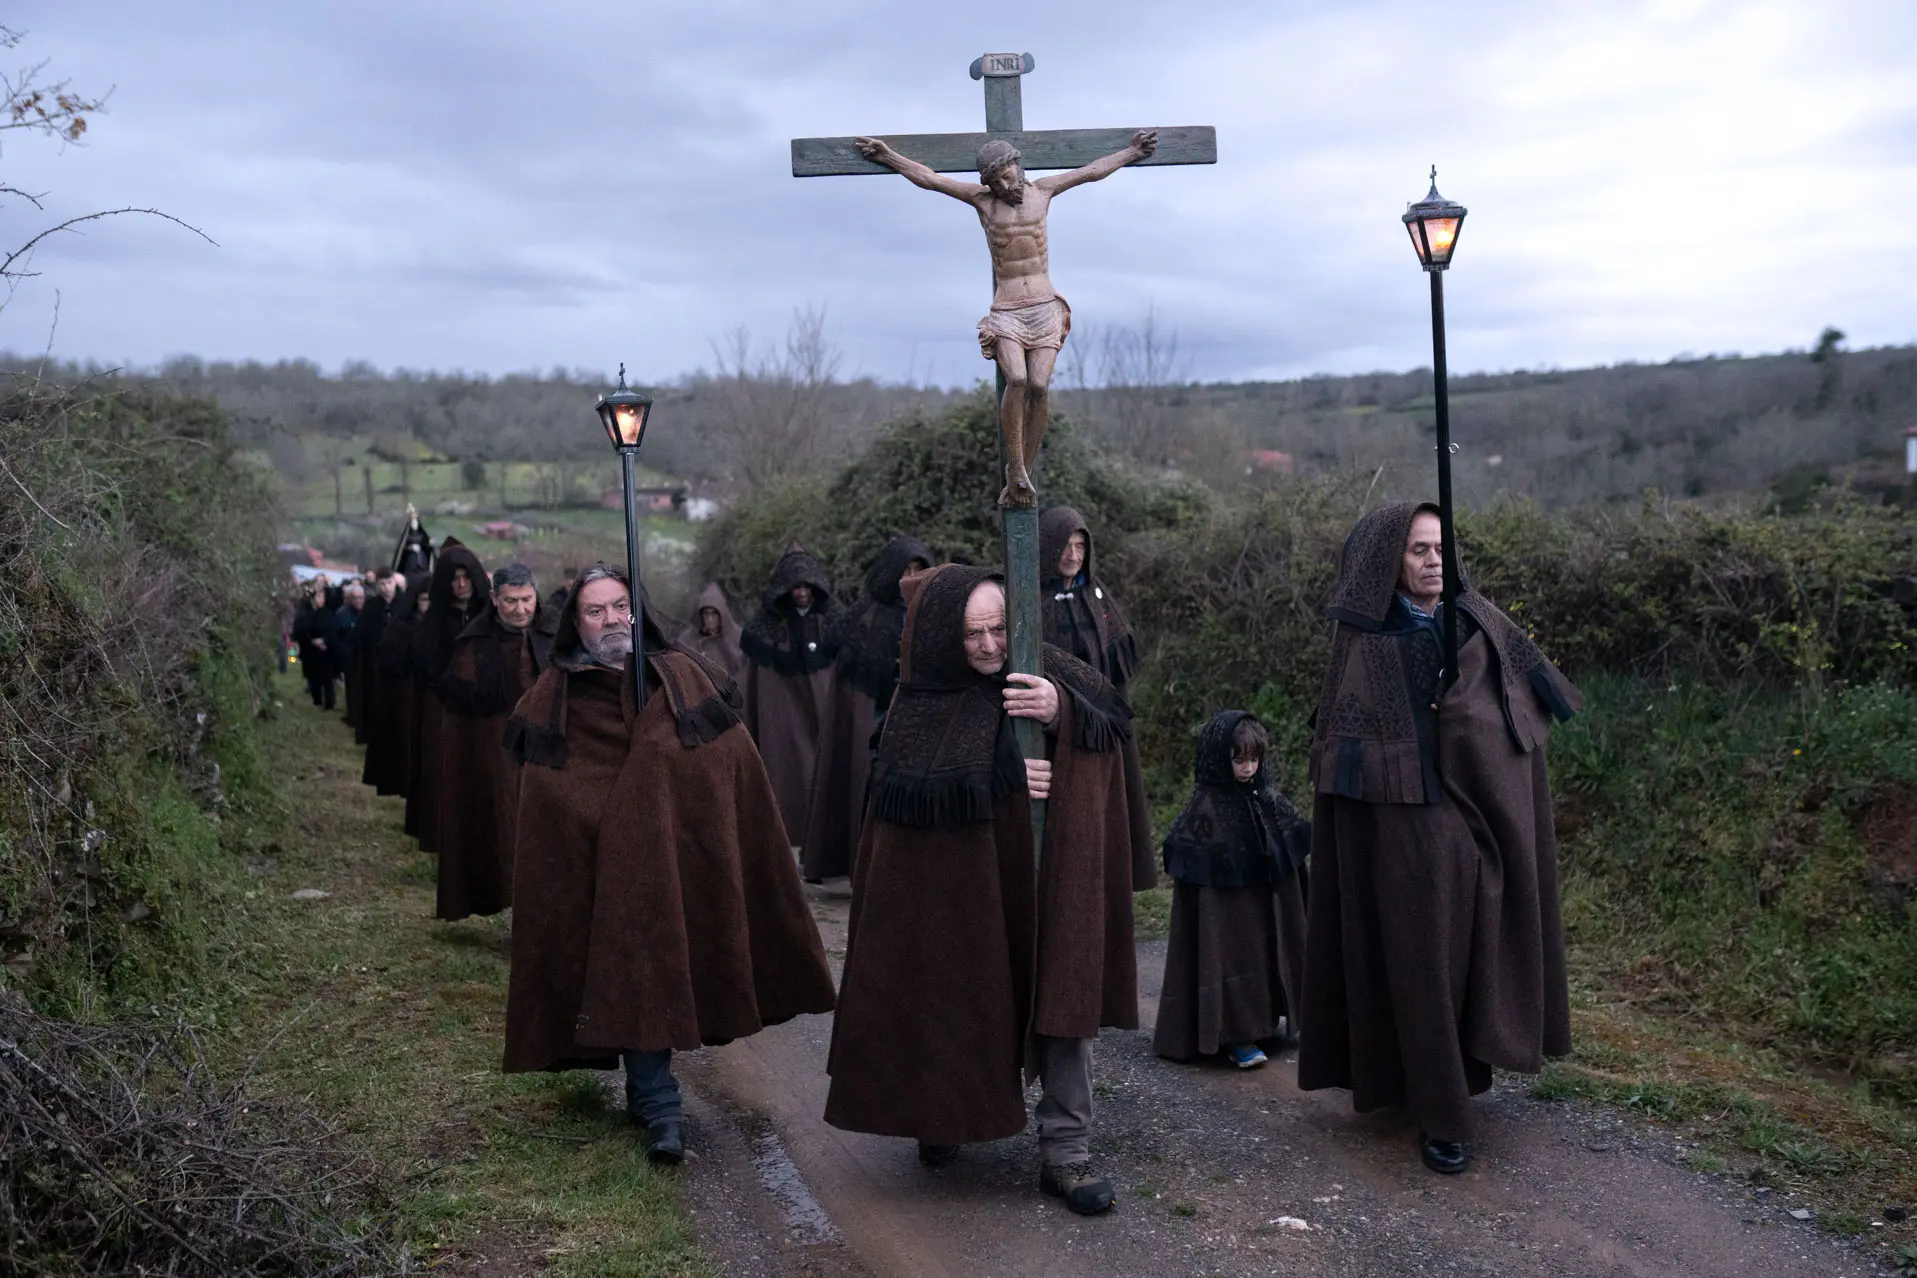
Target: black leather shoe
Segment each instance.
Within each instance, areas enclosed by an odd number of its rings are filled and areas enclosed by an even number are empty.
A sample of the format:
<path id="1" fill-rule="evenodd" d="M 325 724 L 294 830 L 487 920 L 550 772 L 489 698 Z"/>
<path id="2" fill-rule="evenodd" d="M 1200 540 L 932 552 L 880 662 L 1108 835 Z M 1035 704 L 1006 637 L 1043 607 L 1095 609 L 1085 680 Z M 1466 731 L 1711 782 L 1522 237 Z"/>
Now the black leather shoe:
<path id="1" fill-rule="evenodd" d="M 683 1124 L 677 1121 L 661 1121 L 647 1127 L 642 1142 L 645 1154 L 649 1161 L 657 1165 L 675 1166 L 680 1164 L 684 1158 Z"/>
<path id="2" fill-rule="evenodd" d="M 1063 1198 L 1069 1209 L 1080 1215 L 1098 1215 L 1110 1209 L 1116 1199 L 1110 1179 L 1095 1174 L 1089 1161 L 1061 1165 L 1042 1165 L 1040 1189 L 1046 1195 Z"/>
<path id="3" fill-rule="evenodd" d="M 1436 1173 L 1454 1175 L 1465 1171 L 1470 1161 L 1468 1151 L 1462 1142 L 1433 1139 L 1420 1134 L 1420 1154 L 1425 1166 Z"/>
<path id="4" fill-rule="evenodd" d="M 918 1145 L 918 1159 L 924 1165 L 931 1168 L 939 1168 L 949 1165 L 958 1158 L 962 1146 L 932 1144 L 921 1141 Z"/>

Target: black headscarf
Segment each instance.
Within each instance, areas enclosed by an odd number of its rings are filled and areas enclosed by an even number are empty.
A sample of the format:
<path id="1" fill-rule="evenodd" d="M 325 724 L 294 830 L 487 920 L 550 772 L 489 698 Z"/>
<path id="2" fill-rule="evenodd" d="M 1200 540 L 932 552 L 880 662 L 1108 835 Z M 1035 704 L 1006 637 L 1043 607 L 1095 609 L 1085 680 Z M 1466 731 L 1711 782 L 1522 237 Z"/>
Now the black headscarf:
<path id="1" fill-rule="evenodd" d="M 803 674 L 827 668 L 833 658 L 825 643 L 807 638 L 806 622 L 810 616 L 819 618 L 825 631 L 829 631 L 839 609 L 832 595 L 828 573 L 820 561 L 795 540 L 780 558 L 761 594 L 761 610 L 742 634 L 741 647 L 747 657 L 756 664 L 785 675 Z M 790 600 L 791 591 L 802 584 L 811 587 L 813 600 L 807 615 L 802 616 Z"/>
<path id="2" fill-rule="evenodd" d="M 854 606 L 839 613 L 827 635 L 827 647 L 853 687 L 871 697 L 882 710 L 889 702 L 899 677 L 901 637 L 907 611 L 900 585 L 913 559 L 929 567 L 933 562 L 932 553 L 923 541 L 913 537 L 897 537 L 886 544 L 866 574 L 863 598 Z"/>
<path id="3" fill-rule="evenodd" d="M 1163 846 L 1166 871 L 1177 881 L 1220 889 L 1271 883 L 1302 866 L 1310 848 L 1310 823 L 1285 796 L 1272 789 L 1267 762 L 1263 758 L 1251 781 L 1239 782 L 1233 770 L 1233 737 L 1240 723 L 1255 716 L 1240 710 L 1227 710 L 1211 718 L 1201 730 L 1195 750 L 1193 793 L 1168 833 Z"/>
<path id="4" fill-rule="evenodd" d="M 989 820 L 997 802 L 1024 782 L 1024 764 L 1002 704 L 1003 679 L 974 671 L 964 653 L 964 610 L 974 590 L 986 581 L 1002 581 L 1002 575 L 985 567 L 943 565 L 904 579 L 905 614 L 899 684 L 888 715 L 871 778 L 871 811 L 878 819 L 918 828 L 940 828 Z"/>

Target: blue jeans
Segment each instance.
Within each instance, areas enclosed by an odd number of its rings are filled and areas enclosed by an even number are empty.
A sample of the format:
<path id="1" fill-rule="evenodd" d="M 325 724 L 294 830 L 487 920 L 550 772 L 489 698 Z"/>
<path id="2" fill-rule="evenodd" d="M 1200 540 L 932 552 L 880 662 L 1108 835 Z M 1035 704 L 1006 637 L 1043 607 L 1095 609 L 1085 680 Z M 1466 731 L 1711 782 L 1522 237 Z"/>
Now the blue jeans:
<path id="1" fill-rule="evenodd" d="M 672 1052 L 669 1048 L 656 1051 L 627 1051 L 621 1057 L 626 1073 L 626 1095 L 629 1114 L 639 1123 L 648 1127 L 664 1122 L 683 1122 L 683 1108 L 679 1085 L 670 1068 Z"/>

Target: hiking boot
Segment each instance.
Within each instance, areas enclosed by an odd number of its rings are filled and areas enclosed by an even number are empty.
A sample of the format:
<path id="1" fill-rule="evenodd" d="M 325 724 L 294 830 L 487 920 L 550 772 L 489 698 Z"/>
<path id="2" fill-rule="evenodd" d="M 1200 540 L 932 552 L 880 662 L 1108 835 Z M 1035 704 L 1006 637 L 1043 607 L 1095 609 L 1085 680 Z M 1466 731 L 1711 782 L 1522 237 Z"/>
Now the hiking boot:
<path id="1" fill-rule="evenodd" d="M 1045 1195 L 1063 1198 L 1069 1209 L 1080 1215 L 1098 1215 L 1113 1207 L 1115 1195 L 1111 1180 L 1094 1173 L 1091 1162 L 1087 1160 L 1068 1164 L 1042 1166 L 1040 1188 Z"/>
<path id="2" fill-rule="evenodd" d="M 646 1128 L 642 1141 L 642 1146 L 648 1160 L 655 1165 L 674 1166 L 681 1164 L 684 1157 L 683 1126 L 681 1122 L 668 1120 L 652 1124 Z"/>
<path id="3" fill-rule="evenodd" d="M 1469 1153 L 1462 1142 L 1432 1139 L 1420 1133 L 1420 1157 L 1426 1167 L 1439 1174 L 1454 1175 L 1465 1171 L 1470 1161 Z"/>
<path id="4" fill-rule="evenodd" d="M 949 1145 L 932 1144 L 921 1141 L 918 1145 L 918 1158 L 921 1163 L 930 1168 L 939 1168 L 949 1165 L 958 1158 L 961 1146 L 955 1144 Z"/>
<path id="5" fill-rule="evenodd" d="M 1228 1045 L 1224 1050 L 1224 1055 L 1233 1065 L 1242 1070 L 1256 1069 L 1268 1063 L 1268 1056 L 1256 1044 L 1249 1044 Z"/>

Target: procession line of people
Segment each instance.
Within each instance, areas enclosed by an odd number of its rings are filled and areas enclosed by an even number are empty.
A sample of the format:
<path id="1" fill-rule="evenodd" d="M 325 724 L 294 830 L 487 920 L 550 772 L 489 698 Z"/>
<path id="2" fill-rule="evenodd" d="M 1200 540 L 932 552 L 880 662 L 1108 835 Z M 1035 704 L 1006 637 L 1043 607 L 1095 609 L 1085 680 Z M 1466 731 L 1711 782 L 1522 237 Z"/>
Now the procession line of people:
<path id="1" fill-rule="evenodd" d="M 1037 1123 L 1040 1189 L 1083 1215 L 1109 1210 L 1116 1195 L 1093 1158 L 1093 1042 L 1102 1029 L 1139 1029 L 1132 894 L 1167 873 L 1173 885 L 1170 939 L 1152 1046 L 1163 1058 L 1255 1068 L 1295 1040 L 1302 1088 L 1348 1088 L 1359 1111 L 1401 1105 L 1417 1123 L 1424 1164 L 1446 1174 L 1469 1164 L 1471 1101 L 1498 1068 L 1533 1072 L 1570 1046 L 1545 739 L 1549 723 L 1575 712 L 1579 695 L 1521 629 L 1474 589 L 1460 595 L 1458 669 L 1443 671 L 1441 549 L 1435 508 L 1401 503 L 1365 515 L 1346 542 L 1330 606 L 1331 660 L 1312 731 L 1310 817 L 1272 785 L 1271 731 L 1246 710 L 1219 711 L 1197 733 L 1190 798 L 1154 848 L 1126 684 L 1139 668 L 1139 643 L 1098 570 L 1090 524 L 1068 507 L 1041 516 L 1046 634 L 1042 675 L 1009 674 L 1004 581 L 994 570 L 939 562 L 924 541 L 900 536 L 875 553 L 858 599 L 835 599 L 832 573 L 797 541 L 780 557 L 743 629 L 716 586 L 701 594 L 692 626 L 663 615 L 614 568 L 595 564 L 542 607 L 531 571 L 515 563 L 491 575 L 453 538 L 434 548 L 415 523 L 339 645 L 369 786 L 407 799 L 407 827 L 438 860 L 440 918 L 514 908 L 505 1069 L 625 1068 L 628 1107 L 649 1157 L 672 1164 L 685 1150 L 673 1054 L 738 1039 L 800 1014 L 835 1011 L 824 1119 L 837 1127 L 910 1140 L 929 1169 Z M 848 875 L 852 902 L 843 975 L 836 991 L 800 884 Z M 1041 755 L 1025 758 L 1012 727 L 1021 718 L 1041 727 Z M 1031 804 L 1042 798 L 1048 814 L 1036 846 Z"/>

